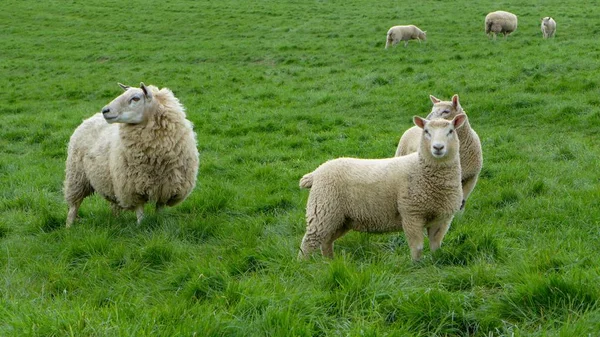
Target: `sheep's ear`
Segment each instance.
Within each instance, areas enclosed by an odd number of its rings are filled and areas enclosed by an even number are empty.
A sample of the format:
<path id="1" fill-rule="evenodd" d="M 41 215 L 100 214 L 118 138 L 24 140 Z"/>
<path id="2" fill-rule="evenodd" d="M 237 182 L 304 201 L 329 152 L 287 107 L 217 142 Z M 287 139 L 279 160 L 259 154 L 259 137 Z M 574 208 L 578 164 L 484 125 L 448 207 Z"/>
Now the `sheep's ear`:
<path id="1" fill-rule="evenodd" d="M 127 91 L 130 87 L 121 83 L 118 83 L 119 86 L 125 91 Z"/>
<path id="2" fill-rule="evenodd" d="M 440 103 L 438 102 L 442 101 L 432 95 L 430 95 L 430 100 L 431 100 L 433 104 Z"/>
<path id="3" fill-rule="evenodd" d="M 460 105 L 459 98 L 458 94 L 455 94 L 452 98 L 452 103 L 455 109 L 459 107 Z"/>
<path id="4" fill-rule="evenodd" d="M 152 98 L 152 94 L 148 87 L 142 82 L 140 84 L 140 88 L 143 90 L 144 94 L 145 95 L 147 100 L 150 101 Z"/>
<path id="5" fill-rule="evenodd" d="M 420 128 L 423 129 L 427 121 L 427 120 L 418 116 L 414 116 L 413 119 L 414 124 Z"/>
<path id="6" fill-rule="evenodd" d="M 463 126 L 467 118 L 466 114 L 460 114 L 456 116 L 455 117 L 452 122 L 453 125 L 455 129 L 457 129 Z"/>

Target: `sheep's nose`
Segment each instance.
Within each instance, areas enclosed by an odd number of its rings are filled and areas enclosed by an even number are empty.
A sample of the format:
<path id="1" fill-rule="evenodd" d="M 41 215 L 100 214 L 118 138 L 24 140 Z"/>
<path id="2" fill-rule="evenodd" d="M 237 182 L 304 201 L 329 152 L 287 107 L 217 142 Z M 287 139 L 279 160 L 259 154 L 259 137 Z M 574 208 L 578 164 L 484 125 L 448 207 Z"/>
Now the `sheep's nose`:
<path id="1" fill-rule="evenodd" d="M 434 150 L 438 151 L 439 152 L 443 150 L 445 146 L 443 145 L 445 144 L 434 144 L 433 146 Z"/>
<path id="2" fill-rule="evenodd" d="M 104 114 L 108 113 L 110 112 L 110 108 L 109 107 L 105 107 L 100 111 Z"/>

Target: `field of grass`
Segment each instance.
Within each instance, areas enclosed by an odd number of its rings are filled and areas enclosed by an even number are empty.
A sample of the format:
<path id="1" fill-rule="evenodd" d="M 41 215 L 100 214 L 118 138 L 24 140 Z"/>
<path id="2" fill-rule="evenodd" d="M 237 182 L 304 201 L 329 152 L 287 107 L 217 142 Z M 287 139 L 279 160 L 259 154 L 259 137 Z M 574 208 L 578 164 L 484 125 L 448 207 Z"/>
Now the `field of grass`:
<path id="1" fill-rule="evenodd" d="M 598 168 L 600 127 L 600 9 L 594 1 L 419 1 L 157 1 L 6 1 L 0 13 L 0 326 L 2 336 L 600 336 L 600 176 Z M 304 212 L 308 191 L 298 189 L 299 177 L 335 157 L 385 158 L 393 155 L 401 133 L 411 126 L 412 115 L 426 116 L 431 107 L 429 94 L 448 100 L 456 92 L 482 142 L 485 167 L 464 211 L 456 216 L 440 251 L 412 264 L 403 233 L 374 235 L 352 232 L 336 242 L 336 258 L 330 261 L 317 255 L 309 261 L 295 260 L 305 227 Z M 138 226 L 132 211 L 114 217 L 107 202 L 96 196 L 84 200 L 79 219 L 70 230 L 64 228 L 67 210 L 62 194 L 67 141 L 76 126 L 121 93 L 117 81 L 133 86 L 142 82 L 172 89 L 195 125 L 201 159 L 197 188 L 184 203 L 157 214 L 147 206 L 148 217 Z M 519 29 L 506 40 L 490 41 L 483 32 L 484 15 L 499 8 L 519 15 Z M 386 29 L 396 24 L 415 24 L 427 31 L 428 41 L 384 50 Z M 539 25 L 543 16 L 554 16 L 558 26 L 555 40 L 543 40 Z"/>

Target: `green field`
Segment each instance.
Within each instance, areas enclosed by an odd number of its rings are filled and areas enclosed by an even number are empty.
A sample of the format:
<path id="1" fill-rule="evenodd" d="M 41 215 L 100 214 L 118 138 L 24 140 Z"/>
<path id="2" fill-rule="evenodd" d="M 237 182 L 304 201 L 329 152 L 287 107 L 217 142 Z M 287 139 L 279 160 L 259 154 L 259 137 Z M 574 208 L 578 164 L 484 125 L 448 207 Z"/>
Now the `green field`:
<path id="1" fill-rule="evenodd" d="M 1 336 L 600 336 L 600 62 L 600 7 L 595 1 L 433 1 L 165 1 L 6 1 L 0 10 L 0 324 Z M 440 250 L 433 255 L 426 247 L 423 261 L 413 264 L 403 233 L 376 235 L 353 232 L 336 241 L 334 261 L 317 255 L 307 261 L 295 260 L 305 227 L 304 214 L 308 191 L 299 189 L 298 179 L 327 160 L 338 157 L 381 158 L 393 156 L 401 133 L 412 126 L 412 115 L 426 116 L 431 108 L 429 94 L 448 100 L 456 92 L 483 144 L 484 168 L 466 207 L 455 218 Z M 197 133 L 201 158 L 197 188 L 184 203 L 157 214 L 149 204 L 145 220 L 138 226 L 133 211 L 114 216 L 107 202 L 96 195 L 85 200 L 73 228 L 65 229 L 67 208 L 62 193 L 67 143 L 75 127 L 121 93 L 117 81 L 133 86 L 142 82 L 172 89 L 185 107 Z M 519 15 L 519 29 L 507 39 L 488 40 L 484 32 L 484 15 L 499 8 Z M 387 28 L 401 24 L 414 24 L 427 31 L 428 41 L 384 50 Z M 544 41 L 539 26 L 543 16 L 552 16 L 557 22 L 556 38 Z"/>

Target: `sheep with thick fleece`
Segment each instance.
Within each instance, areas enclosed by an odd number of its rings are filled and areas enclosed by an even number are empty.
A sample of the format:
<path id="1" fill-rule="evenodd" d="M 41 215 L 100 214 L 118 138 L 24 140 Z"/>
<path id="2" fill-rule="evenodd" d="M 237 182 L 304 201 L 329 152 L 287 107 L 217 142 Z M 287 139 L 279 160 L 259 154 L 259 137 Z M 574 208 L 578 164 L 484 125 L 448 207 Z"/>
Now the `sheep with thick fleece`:
<path id="1" fill-rule="evenodd" d="M 457 132 L 460 144 L 461 180 L 463 191 L 463 201 L 461 209 L 464 207 L 466 201 L 476 185 L 483 164 L 482 149 L 480 140 L 476 132 L 472 129 L 468 119 Z M 442 118 L 449 120 L 453 119 L 456 115 L 465 113 L 460 103 L 458 95 L 454 95 L 451 101 L 442 101 L 431 95 L 429 96 L 433 104 L 432 110 L 426 119 L 431 119 Z M 402 156 L 418 151 L 422 130 L 414 125 L 404 133 L 401 137 L 396 151 L 395 156 Z"/>
<path id="2" fill-rule="evenodd" d="M 396 45 L 400 41 L 405 41 L 404 46 L 406 47 L 409 40 L 417 40 L 421 43 L 421 40 L 426 40 L 426 32 L 413 25 L 402 25 L 398 26 L 394 26 L 388 29 L 385 50 L 390 46 Z"/>
<path id="3" fill-rule="evenodd" d="M 543 38 L 546 39 L 554 36 L 556 29 L 556 23 L 554 19 L 550 17 L 545 17 L 542 19 L 541 26 L 541 30 L 543 34 Z"/>
<path id="4" fill-rule="evenodd" d="M 488 35 L 492 34 L 494 39 L 496 39 L 496 34 L 503 34 L 505 38 L 510 34 L 516 31 L 518 21 L 517 16 L 509 12 L 503 11 L 496 11 L 488 14 L 485 19 L 485 33 Z"/>
<path id="5" fill-rule="evenodd" d="M 126 91 L 103 108 L 101 112 L 85 120 L 74 132 L 69 141 L 64 194 L 69 208 L 66 224 L 69 228 L 76 218 L 79 207 L 84 198 L 95 192 L 107 199 L 115 209 L 136 210 L 138 224 L 143 219 L 144 205 L 148 202 L 155 202 L 157 210 L 164 206 L 172 206 L 184 200 L 195 187 L 199 162 L 199 156 L 196 145 L 196 137 L 191 122 L 186 119 L 184 108 L 170 90 L 166 88 L 161 89 L 141 83 L 141 88 L 134 88 L 118 84 Z"/>
<path id="6" fill-rule="evenodd" d="M 460 177 L 459 141 L 455 131 L 461 127 L 466 119 L 466 115 L 460 114 L 451 121 L 440 119 L 431 121 L 415 116 L 414 123 L 423 130 L 419 151 L 410 155 L 385 159 L 368 159 L 340 158 L 328 161 L 320 166 L 314 171 L 303 176 L 300 181 L 300 188 L 311 188 L 307 204 L 306 213 L 307 226 L 298 257 L 305 258 L 320 246 L 323 256 L 333 258 L 333 242 L 350 230 L 379 233 L 404 230 L 413 260 L 419 260 L 423 250 L 424 232 L 427 228 L 431 251 L 438 249 L 455 213 L 460 209 L 462 197 Z"/>

